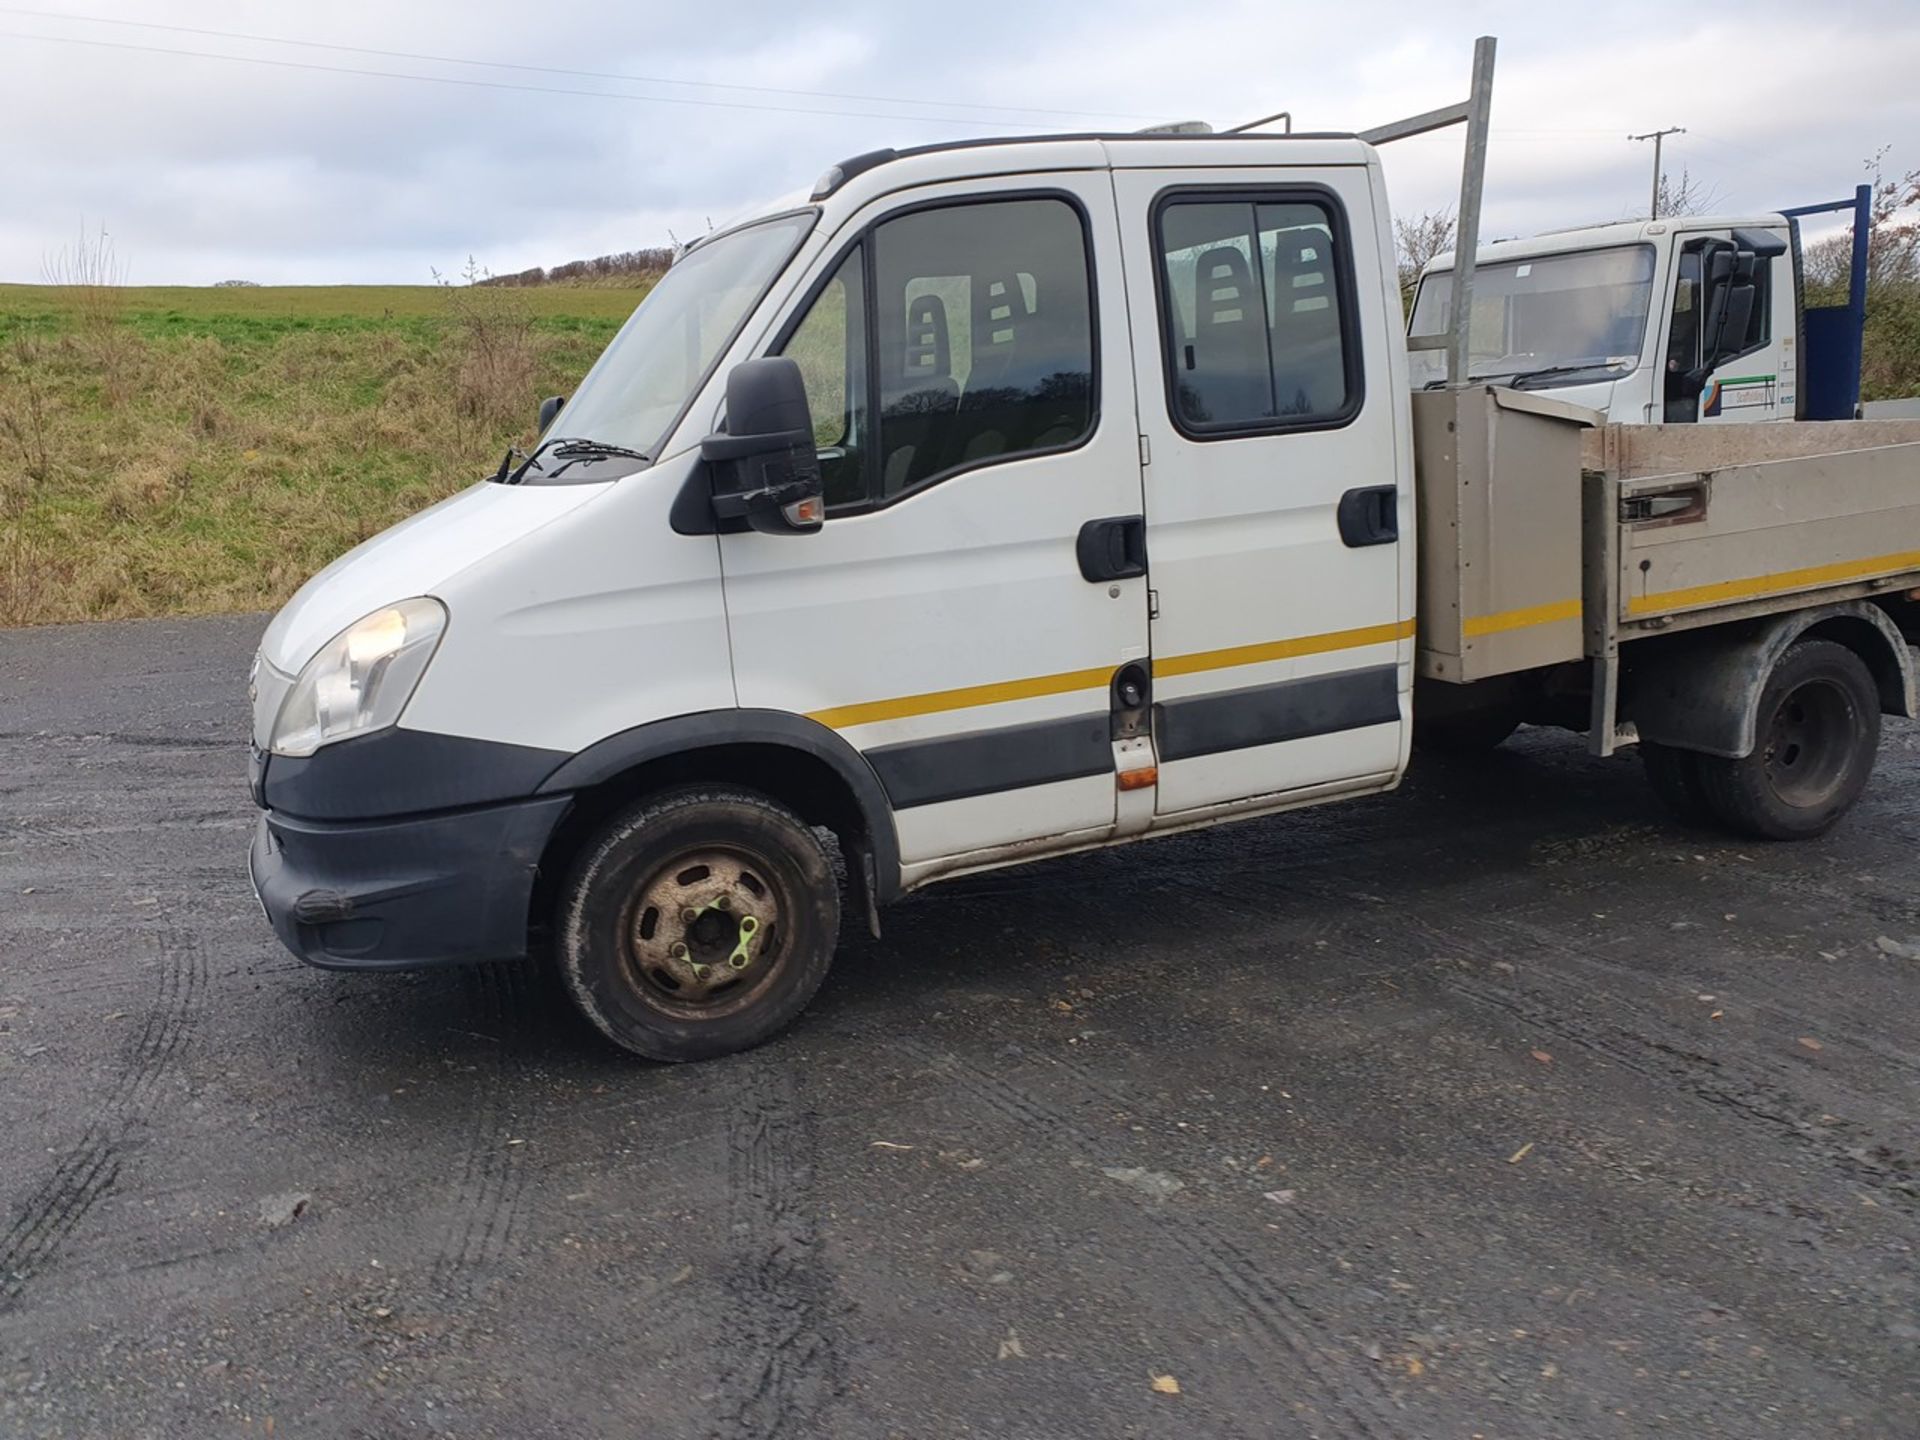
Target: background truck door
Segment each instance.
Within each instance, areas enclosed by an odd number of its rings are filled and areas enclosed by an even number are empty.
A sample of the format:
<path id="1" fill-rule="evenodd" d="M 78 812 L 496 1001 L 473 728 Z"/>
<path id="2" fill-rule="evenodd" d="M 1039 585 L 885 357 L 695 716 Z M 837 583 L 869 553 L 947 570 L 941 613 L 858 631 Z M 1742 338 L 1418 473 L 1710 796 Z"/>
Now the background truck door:
<path id="1" fill-rule="evenodd" d="M 1157 612 L 1152 622 L 1154 725 L 1160 772 L 1155 810 L 1162 815 L 1279 793 L 1385 784 L 1404 762 L 1412 661 L 1410 461 L 1400 432 L 1404 362 L 1388 343 L 1400 330 L 1379 261 L 1381 234 L 1365 166 L 1285 172 L 1225 172 L 1209 186 L 1150 171 L 1116 171 L 1115 185 L 1124 227 L 1145 468 L 1147 545 Z"/>
<path id="2" fill-rule="evenodd" d="M 912 864 L 1050 836 L 1099 837 L 1116 823 L 1109 685 L 1117 668 L 1146 657 L 1146 582 L 1141 572 L 1090 581 L 1075 556 L 1088 522 L 1141 515 L 1140 475 L 1118 237 L 1105 173 L 1020 177 L 1019 189 L 942 186 L 871 206 L 835 237 L 769 346 L 798 360 L 806 377 L 829 500 L 825 525 L 813 536 L 724 535 L 721 554 L 739 704 L 807 714 L 845 735 L 875 766 L 895 808 L 903 861 Z"/>
<path id="3" fill-rule="evenodd" d="M 1717 231 L 1677 235 L 1668 288 L 1666 322 L 1662 341 L 1664 400 L 1661 417 L 1668 423 L 1720 423 L 1794 418 L 1796 410 L 1795 289 L 1785 235 L 1777 230 Z M 1777 254 L 1747 252 L 1738 259 L 1724 303 L 1730 311 L 1722 361 L 1700 373 L 1707 330 L 1717 313 L 1704 273 L 1716 250 L 1730 257 L 1740 254 L 1740 241 L 1768 237 L 1781 248 Z"/>

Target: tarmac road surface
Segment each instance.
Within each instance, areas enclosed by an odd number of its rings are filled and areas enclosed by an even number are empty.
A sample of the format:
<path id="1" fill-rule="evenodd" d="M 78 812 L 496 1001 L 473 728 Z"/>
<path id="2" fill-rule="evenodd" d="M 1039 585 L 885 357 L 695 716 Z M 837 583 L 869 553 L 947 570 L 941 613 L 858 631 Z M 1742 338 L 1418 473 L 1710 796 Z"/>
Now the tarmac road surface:
<path id="1" fill-rule="evenodd" d="M 0 632 L 0 1436 L 11 1437 L 882 1437 L 1910 1437 L 1920 1434 L 1920 820 L 1920 729 L 1890 722 L 1878 777 L 1855 817 L 1821 843 L 1749 846 L 1678 828 L 1660 813 L 1631 755 L 1592 761 L 1572 737 L 1530 730 L 1487 760 L 1420 767 L 1400 794 L 956 882 L 889 911 L 884 941 L 853 935 L 809 1016 L 756 1054 L 685 1069 L 637 1065 L 600 1043 L 531 966 L 354 978 L 309 970 L 279 949 L 247 888 L 243 688 L 258 617 Z"/>

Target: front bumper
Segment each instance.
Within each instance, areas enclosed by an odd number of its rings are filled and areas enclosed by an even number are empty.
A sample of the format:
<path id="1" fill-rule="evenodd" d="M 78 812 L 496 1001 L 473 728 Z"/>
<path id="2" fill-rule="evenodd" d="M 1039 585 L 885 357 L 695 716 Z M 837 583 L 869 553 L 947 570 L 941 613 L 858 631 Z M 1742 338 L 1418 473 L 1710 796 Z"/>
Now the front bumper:
<path id="1" fill-rule="evenodd" d="M 299 819 L 269 810 L 262 814 L 251 845 L 248 871 L 275 934 L 296 956 L 318 966 L 340 969 L 390 969 L 514 958 L 525 954 L 529 907 L 540 856 L 571 797 L 563 794 L 423 816 L 347 822 Z"/>

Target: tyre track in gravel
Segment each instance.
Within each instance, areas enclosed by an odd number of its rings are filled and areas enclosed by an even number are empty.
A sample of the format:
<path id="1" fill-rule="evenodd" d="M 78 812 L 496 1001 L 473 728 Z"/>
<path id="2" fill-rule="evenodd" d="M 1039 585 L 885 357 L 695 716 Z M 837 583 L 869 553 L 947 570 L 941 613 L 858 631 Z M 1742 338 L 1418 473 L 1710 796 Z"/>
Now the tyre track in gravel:
<path id="1" fill-rule="evenodd" d="M 1830 910 L 1840 894 L 1852 910 L 1880 925 L 1895 928 L 1920 926 L 1920 901 L 1855 884 L 1847 885 L 1818 879 L 1801 871 L 1778 866 L 1766 867 L 1741 863 L 1719 863 L 1712 872 L 1713 878 L 1742 893 L 1769 900 L 1787 896 Z M 1701 837 L 1683 838 L 1679 848 L 1700 845 Z M 1717 852 L 1709 858 L 1722 862 L 1733 857 Z M 1711 840 L 1725 844 L 1717 835 Z"/>
<path id="2" fill-rule="evenodd" d="M 1791 1092 L 1787 1067 L 1762 1063 L 1749 1052 L 1705 1053 L 1693 1033 L 1618 991 L 1597 989 L 1561 972 L 1537 966 L 1529 971 L 1575 994 L 1571 1001 L 1552 997 L 1512 976 L 1499 983 L 1443 967 L 1432 972 L 1436 985 L 1482 1008 L 1502 1012 L 1598 1055 L 1664 1087 L 1677 1085 L 1682 1093 L 1731 1113 L 1773 1135 L 1784 1135 L 1821 1153 L 1836 1169 L 1877 1190 L 1902 1211 L 1920 1216 L 1920 1161 L 1857 1122 L 1821 1120 L 1821 1113 Z M 1553 933 L 1488 913 L 1474 920 L 1475 928 L 1498 931 L 1582 967 L 1620 974 L 1620 968 L 1595 961 Z M 1484 965 L 1506 956 L 1490 954 L 1483 940 L 1409 912 L 1402 919 L 1429 940 Z"/>
<path id="3" fill-rule="evenodd" d="M 140 1131 L 157 1101 L 159 1089 L 198 1020 L 207 980 L 207 962 L 195 936 L 168 926 L 153 933 L 159 951 L 155 993 L 139 1032 L 128 1048 L 115 1081 L 78 1140 L 64 1152 L 49 1175 L 19 1204 L 7 1232 L 0 1239 L 0 1314 L 15 1306 L 36 1274 L 53 1262 L 67 1239 L 117 1181 L 139 1146 Z"/>
<path id="4" fill-rule="evenodd" d="M 1532 971 L 1580 994 L 1571 1004 L 1534 993 L 1512 979 L 1498 983 L 1442 969 L 1435 977 L 1441 988 L 1559 1036 L 1664 1086 L 1678 1082 L 1686 1093 L 1817 1149 L 1840 1171 L 1886 1192 L 1904 1212 L 1920 1212 L 1920 1158 L 1856 1122 L 1821 1120 L 1824 1112 L 1793 1095 L 1795 1073 L 1785 1061 L 1770 1066 L 1750 1054 L 1712 1055 L 1700 1051 L 1697 1035 L 1632 997 L 1661 982 L 1659 975 L 1594 956 L 1554 931 L 1501 913 L 1537 876 L 1524 868 L 1483 883 L 1475 892 L 1482 913 L 1456 927 L 1435 925 L 1428 917 L 1431 907 L 1415 904 L 1395 907 L 1391 919 L 1439 948 L 1472 957 L 1482 965 L 1509 957 L 1487 947 L 1485 932 L 1498 932 L 1529 948 L 1546 951 L 1577 970 L 1620 982 L 1619 988 L 1603 988 L 1549 968 Z M 1341 882 L 1301 874 L 1290 879 L 1292 892 L 1343 905 L 1370 903 L 1376 898 Z M 1902 1070 L 1915 1070 L 1913 1059 L 1900 1050 L 1875 1041 L 1857 1024 L 1851 1036 L 1878 1060 Z M 1248 876 L 1248 890 L 1280 899 L 1273 877 Z"/>
<path id="5" fill-rule="evenodd" d="M 740 1087 L 728 1121 L 728 1216 L 738 1249 L 726 1266 L 723 1283 L 727 1299 L 723 1335 L 730 1339 L 716 1353 L 739 1357 L 719 1381 L 716 1416 L 708 1440 L 778 1440 L 816 1432 L 816 1423 L 847 1388 L 833 1281 L 823 1255 L 814 1200 L 816 1137 L 790 1066 L 762 1054 L 726 1062 L 739 1067 Z"/>
<path id="6" fill-rule="evenodd" d="M 523 966 L 504 963 L 463 967 L 459 979 L 475 1003 L 475 1018 L 493 1048 L 479 1066 L 465 1110 L 467 1120 L 454 1190 L 455 1208 L 436 1245 L 430 1271 L 437 1288 L 452 1296 L 470 1292 L 495 1270 L 522 1227 L 521 1201 L 527 1182 L 524 1146 L 515 1145 L 513 1097 L 518 1091 L 505 1049 L 507 1033 L 530 1002 L 530 986 Z"/>
<path id="7" fill-rule="evenodd" d="M 165 736 L 101 732 L 0 731 L 0 742 L 92 745 L 109 744 L 148 749 L 235 751 L 243 741 L 228 737 L 184 736 Z"/>
<path id="8" fill-rule="evenodd" d="M 1210 1277 L 1219 1293 L 1286 1357 L 1282 1367 L 1264 1369 L 1276 1357 L 1270 1348 L 1249 1350 L 1284 1408 L 1301 1403 L 1287 1382 L 1298 1377 L 1315 1398 L 1313 1408 L 1333 1429 L 1329 1432 L 1355 1440 L 1385 1440 L 1406 1435 L 1398 1405 L 1371 1364 L 1355 1352 L 1352 1358 L 1315 1340 L 1329 1329 L 1324 1318 L 1292 1287 L 1246 1250 L 1240 1237 L 1196 1205 L 1175 1207 L 1144 1201 L 1133 1209 L 1170 1245 Z M 951 1051 L 943 1051 L 915 1038 L 894 1041 L 993 1112 L 1042 1137 L 1051 1147 L 1077 1154 L 1098 1168 L 1111 1163 L 1114 1148 L 1044 1097 Z M 1083 1088 L 1132 1109 L 1132 1102 L 1089 1080 L 1084 1072 L 1056 1061 L 1061 1072 Z"/>

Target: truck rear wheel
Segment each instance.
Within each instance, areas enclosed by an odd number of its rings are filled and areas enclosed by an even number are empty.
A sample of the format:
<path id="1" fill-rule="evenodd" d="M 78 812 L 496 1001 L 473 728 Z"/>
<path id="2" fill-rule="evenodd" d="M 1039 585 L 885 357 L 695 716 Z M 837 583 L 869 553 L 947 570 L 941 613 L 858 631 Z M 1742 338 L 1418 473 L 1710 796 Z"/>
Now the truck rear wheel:
<path id="1" fill-rule="evenodd" d="M 1758 706 L 1755 749 L 1739 760 L 1702 755 L 1696 759 L 1701 791 L 1716 818 L 1736 831 L 1759 838 L 1786 840 L 1815 837 L 1831 828 L 1860 797 L 1875 763 L 1880 731 L 1880 706 L 1876 683 L 1864 662 L 1850 649 L 1827 640 L 1804 640 L 1787 649 L 1768 678 Z"/>
<path id="2" fill-rule="evenodd" d="M 556 951 L 561 974 L 581 1011 L 612 1042 L 649 1059 L 674 1062 L 704 1059 L 751 1048 L 783 1029 L 806 1007 L 827 973 L 838 940 L 839 898 L 835 874 L 818 836 L 785 807 L 751 791 L 702 786 L 652 797 L 615 816 L 585 848 L 560 895 Z"/>

